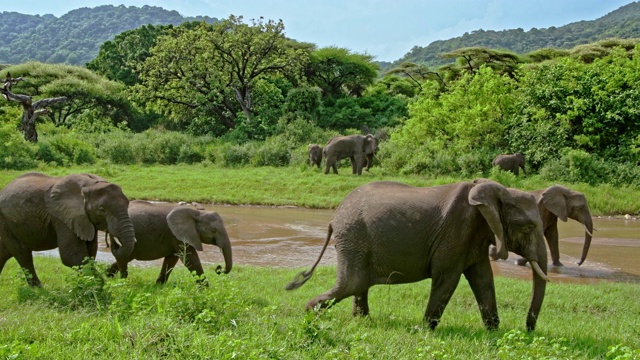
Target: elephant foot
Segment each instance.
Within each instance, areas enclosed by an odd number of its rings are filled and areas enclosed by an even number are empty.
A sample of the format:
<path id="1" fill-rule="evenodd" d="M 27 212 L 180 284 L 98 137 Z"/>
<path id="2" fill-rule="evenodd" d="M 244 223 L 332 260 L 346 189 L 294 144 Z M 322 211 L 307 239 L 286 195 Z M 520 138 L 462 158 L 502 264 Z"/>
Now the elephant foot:
<path id="1" fill-rule="evenodd" d="M 521 266 L 526 266 L 526 265 L 528 261 L 524 258 L 519 258 L 515 260 L 515 264 Z"/>
<path id="2" fill-rule="evenodd" d="M 553 261 L 552 264 L 553 266 L 558 267 L 563 267 L 564 265 L 559 261 Z"/>

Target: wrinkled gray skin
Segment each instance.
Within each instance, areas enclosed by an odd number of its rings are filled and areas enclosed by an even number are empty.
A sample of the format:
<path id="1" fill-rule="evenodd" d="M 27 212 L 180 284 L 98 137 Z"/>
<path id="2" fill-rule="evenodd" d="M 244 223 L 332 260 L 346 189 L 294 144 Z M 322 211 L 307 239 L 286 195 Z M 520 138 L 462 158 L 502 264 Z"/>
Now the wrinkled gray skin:
<path id="1" fill-rule="evenodd" d="M 526 322 L 527 330 L 534 330 L 545 294 L 547 259 L 540 216 L 533 195 L 514 189 L 508 189 L 497 183 L 459 183 L 423 188 L 392 182 L 373 182 L 354 189 L 338 207 L 329 226 L 324 248 L 311 269 L 298 275 L 286 288 L 290 290 L 299 287 L 311 277 L 333 234 L 337 256 L 337 281 L 333 288 L 309 301 L 306 306 L 307 310 L 328 306 L 333 298 L 336 302 L 353 295 L 353 315 L 369 315 L 368 292 L 370 287 L 377 284 L 396 284 L 416 282 L 428 278 L 433 280 L 424 319 L 432 329 L 436 327 L 463 273 L 476 297 L 484 324 L 489 329 L 496 329 L 499 323 L 492 269 L 487 251 L 490 244 L 497 244 L 499 258 L 506 259 L 509 250 L 520 254 L 532 263 L 534 289 Z"/>
<path id="2" fill-rule="evenodd" d="M 323 154 L 323 149 L 320 145 L 316 144 L 309 144 L 308 147 L 308 153 L 309 165 L 311 166 L 316 165 L 320 169 L 321 165 Z"/>
<path id="3" fill-rule="evenodd" d="M 42 286 L 33 264 L 32 252 L 58 248 L 63 264 L 70 267 L 82 265 L 87 257 L 95 258 L 98 245 L 97 230 L 108 231 L 119 236 L 123 245 L 113 255 L 118 259 L 128 258 L 132 251 L 135 242 L 133 225 L 127 211 L 129 202 L 119 186 L 108 182 L 98 176 L 89 174 L 75 174 L 64 177 L 52 177 L 38 173 L 28 173 L 15 179 L 0 191 L 0 272 L 9 258 L 15 257 L 19 264 L 26 272 L 28 284 L 32 286 Z"/>
<path id="4" fill-rule="evenodd" d="M 590 247 L 593 231 L 593 222 L 586 198 L 584 194 L 570 189 L 560 185 L 554 185 L 548 188 L 530 192 L 536 198 L 543 223 L 543 231 L 548 244 L 552 260 L 553 266 L 564 266 L 560 261 L 558 226 L 558 219 L 566 222 L 568 218 L 574 219 L 583 225 L 585 232 L 584 243 L 581 258 L 578 263 L 579 266 L 585 261 Z M 518 263 L 522 265 L 522 260 L 519 259 Z"/>
<path id="5" fill-rule="evenodd" d="M 377 152 L 377 142 L 372 134 L 365 135 L 360 135 L 338 136 L 331 139 L 324 147 L 323 154 L 326 160 L 325 169 L 327 175 L 332 167 L 334 175 L 338 173 L 336 163 L 345 158 L 350 158 L 352 166 L 352 174 L 361 175 L 363 167 L 367 164 L 367 155 Z"/>
<path id="6" fill-rule="evenodd" d="M 523 173 L 526 174 L 525 167 L 525 160 L 524 156 L 520 153 L 514 154 L 502 154 L 495 157 L 492 163 L 493 166 L 499 166 L 503 170 L 510 171 L 516 175 L 520 174 L 519 173 L 519 168 L 522 168 Z"/>
<path id="7" fill-rule="evenodd" d="M 120 271 L 122 278 L 127 277 L 128 273 L 127 266 L 132 259 L 146 261 L 164 258 L 160 274 L 156 282 L 163 283 L 167 281 L 172 270 L 180 259 L 191 272 L 195 272 L 201 281 L 204 271 L 197 252 L 203 250 L 202 244 L 209 244 L 218 246 L 222 251 L 225 262 L 224 273 L 229 273 L 232 268 L 232 253 L 230 240 L 222 219 L 218 213 L 212 211 L 198 210 L 191 207 L 152 203 L 144 201 L 131 201 L 129 208 L 129 214 L 133 222 L 137 241 L 133 250 L 128 258 L 120 259 L 113 263 L 108 272 L 108 276 L 114 276 L 116 272 Z M 117 251 L 119 245 L 114 237 L 110 236 L 112 251 Z M 218 266 L 217 273 L 221 272 L 222 267 Z"/>

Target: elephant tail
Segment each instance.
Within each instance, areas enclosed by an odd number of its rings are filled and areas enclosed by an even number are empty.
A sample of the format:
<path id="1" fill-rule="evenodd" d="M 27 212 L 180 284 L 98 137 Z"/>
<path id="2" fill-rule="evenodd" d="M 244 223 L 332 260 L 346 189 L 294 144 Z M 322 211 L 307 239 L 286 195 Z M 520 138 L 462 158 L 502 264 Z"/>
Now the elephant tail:
<path id="1" fill-rule="evenodd" d="M 324 245 L 320 254 L 318 258 L 310 270 L 301 272 L 297 274 L 293 281 L 286 285 L 285 290 L 293 290 L 299 288 L 311 278 L 315 269 L 319 263 L 327 247 L 331 237 L 333 230 L 331 224 L 328 225 L 328 231 Z"/>

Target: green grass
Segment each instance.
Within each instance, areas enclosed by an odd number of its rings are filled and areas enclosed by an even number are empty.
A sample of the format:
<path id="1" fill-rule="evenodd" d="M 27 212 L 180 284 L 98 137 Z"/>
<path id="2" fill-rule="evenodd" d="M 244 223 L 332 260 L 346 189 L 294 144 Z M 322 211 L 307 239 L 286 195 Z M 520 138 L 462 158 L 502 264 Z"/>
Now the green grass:
<path id="1" fill-rule="evenodd" d="M 349 299 L 322 313 L 304 313 L 304 303 L 335 284 L 335 267 L 320 267 L 308 283 L 296 291 L 285 291 L 284 286 L 301 270 L 238 266 L 228 275 L 216 276 L 212 268 L 205 269 L 211 284 L 209 288 L 199 288 L 183 266 L 178 266 L 165 287 L 153 284 L 160 267 L 132 268 L 128 280 L 112 279 L 98 280 L 89 274 L 64 267 L 56 257 L 35 257 L 36 268 L 44 286 L 41 290 L 28 288 L 15 260 L 8 261 L 0 280 L 0 359 L 61 359 L 78 358 L 107 359 L 411 359 L 419 358 L 578 359 L 640 359 L 640 285 L 623 283 L 575 284 L 550 283 L 536 331 L 525 332 L 525 318 L 531 291 L 530 281 L 497 277 L 496 286 L 501 323 L 498 332 L 484 330 L 475 299 L 463 279 L 435 332 L 428 330 L 422 320 L 429 292 L 430 280 L 414 284 L 373 287 L 370 293 L 371 318 L 352 318 Z M 354 188 L 370 181 L 395 180 L 418 186 L 427 186 L 472 179 L 428 178 L 416 176 L 396 176 L 377 167 L 359 177 L 351 175 L 344 169 L 336 177 L 308 167 L 258 168 L 224 168 L 200 165 L 159 166 L 126 166 L 95 165 L 84 168 L 47 168 L 40 171 L 57 176 L 78 172 L 91 172 L 119 184 L 130 198 L 208 203 L 294 205 L 315 208 L 334 208 Z M 631 188 L 591 187 L 580 184 L 564 184 L 586 194 L 593 214 L 637 214 L 639 191 Z M 492 173 L 492 177 L 508 186 L 529 190 L 550 186 L 535 177 L 517 178 L 507 173 Z M 24 172 L 4 171 L 0 173 L 0 187 Z M 97 264 L 103 272 L 107 265 Z"/>
<path id="2" fill-rule="evenodd" d="M 466 282 L 462 280 L 435 332 L 428 330 L 422 320 L 431 281 L 412 284 L 373 287 L 370 292 L 371 317 L 354 319 L 351 315 L 351 300 L 346 300 L 321 313 L 303 311 L 306 301 L 331 287 L 335 280 L 335 267 L 320 267 L 310 281 L 298 290 L 286 291 L 284 287 L 300 269 L 280 269 L 238 266 L 228 275 L 216 275 L 211 267 L 205 270 L 211 287 L 199 288 L 183 266 L 178 266 L 166 286 L 154 285 L 158 268 L 131 268 L 129 280 L 109 279 L 105 282 L 65 267 L 54 257 L 35 257 L 36 265 L 44 285 L 42 289 L 28 288 L 15 260 L 8 263 L 0 280 L 0 358 L 49 359 L 89 358 L 96 359 L 259 359 L 411 359 L 420 358 L 485 359 L 598 358 L 619 359 L 640 358 L 640 304 L 637 300 L 640 284 L 601 283 L 593 285 L 550 284 L 537 328 L 532 334 L 525 331 L 525 316 L 531 291 L 530 281 L 500 277 L 496 279 L 498 302 L 501 322 L 499 330 L 491 332 L 484 329 L 475 300 Z"/>
<path id="3" fill-rule="evenodd" d="M 349 192 L 358 186 L 373 181 L 387 180 L 398 181 L 417 186 L 429 186 L 461 181 L 469 181 L 475 178 L 453 178 L 449 177 L 429 178 L 423 176 L 390 174 L 378 166 L 360 176 L 350 175 L 350 169 L 342 167 L 338 175 L 324 175 L 322 170 L 305 166 L 228 168 L 202 164 L 165 166 L 121 165 L 100 164 L 83 167 L 48 167 L 39 171 L 52 175 L 60 176 L 78 172 L 94 173 L 121 186 L 128 198 L 165 201 L 181 201 L 222 204 L 291 205 L 312 208 L 335 208 Z M 640 189 L 628 187 L 618 188 L 607 185 L 595 187 L 584 184 L 562 184 L 586 194 L 593 215 L 640 214 Z M 539 176 L 517 177 L 509 173 L 500 172 L 493 170 L 491 177 L 507 186 L 527 190 L 541 189 L 554 184 L 540 180 Z M 26 171 L 1 171 L 0 176 L 1 187 Z"/>

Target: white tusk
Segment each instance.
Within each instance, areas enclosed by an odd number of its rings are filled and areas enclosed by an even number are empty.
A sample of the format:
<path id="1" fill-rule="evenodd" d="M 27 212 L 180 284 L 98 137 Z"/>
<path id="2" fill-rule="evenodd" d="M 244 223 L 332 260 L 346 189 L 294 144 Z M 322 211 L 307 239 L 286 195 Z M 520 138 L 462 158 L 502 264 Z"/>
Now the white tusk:
<path id="1" fill-rule="evenodd" d="M 113 237 L 114 241 L 120 246 L 122 246 L 122 244 L 117 237 Z"/>
<path id="2" fill-rule="evenodd" d="M 548 282 L 550 281 L 550 280 L 542 270 L 539 265 L 537 261 L 530 261 L 532 268 L 539 277 Z"/>
<path id="3" fill-rule="evenodd" d="M 588 230 L 584 224 L 583 223 L 583 227 L 585 231 L 588 235 L 593 237 L 593 234 Z M 597 229 L 593 229 L 594 231 Z"/>

